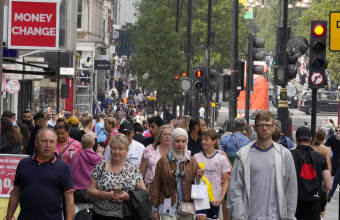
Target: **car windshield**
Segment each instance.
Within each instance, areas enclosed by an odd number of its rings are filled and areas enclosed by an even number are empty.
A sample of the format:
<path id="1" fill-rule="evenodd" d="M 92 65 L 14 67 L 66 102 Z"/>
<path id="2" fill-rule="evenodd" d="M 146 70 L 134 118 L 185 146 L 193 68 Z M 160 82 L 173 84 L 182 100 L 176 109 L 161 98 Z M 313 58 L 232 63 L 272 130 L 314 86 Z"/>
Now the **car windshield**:
<path id="1" fill-rule="evenodd" d="M 296 87 L 287 87 L 287 93 L 290 94 L 296 94 Z"/>

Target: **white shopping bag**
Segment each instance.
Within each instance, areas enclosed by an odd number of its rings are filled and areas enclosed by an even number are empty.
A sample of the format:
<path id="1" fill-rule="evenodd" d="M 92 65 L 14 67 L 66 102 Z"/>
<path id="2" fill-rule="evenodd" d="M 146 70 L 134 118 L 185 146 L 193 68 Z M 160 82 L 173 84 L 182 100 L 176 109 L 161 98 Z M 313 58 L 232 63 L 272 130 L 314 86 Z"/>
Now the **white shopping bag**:
<path id="1" fill-rule="evenodd" d="M 195 208 L 196 211 L 201 210 L 210 209 L 210 205 L 208 191 L 207 185 L 192 185 L 192 199 L 194 200 Z M 193 198 L 193 195 L 194 193 L 195 195 L 196 198 Z"/>

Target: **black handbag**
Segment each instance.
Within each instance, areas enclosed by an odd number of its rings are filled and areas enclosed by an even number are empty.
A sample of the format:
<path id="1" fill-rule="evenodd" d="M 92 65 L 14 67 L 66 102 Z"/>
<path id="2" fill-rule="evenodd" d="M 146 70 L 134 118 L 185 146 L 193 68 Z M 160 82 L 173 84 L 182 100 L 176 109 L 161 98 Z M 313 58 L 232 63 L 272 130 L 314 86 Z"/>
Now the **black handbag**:
<path id="1" fill-rule="evenodd" d="M 82 190 L 75 190 L 74 193 L 74 203 L 89 203 L 93 200 L 87 195 L 86 189 Z"/>
<path id="2" fill-rule="evenodd" d="M 74 220 L 92 220 L 93 214 L 93 212 L 92 205 L 89 205 L 89 207 L 81 210 L 78 212 L 74 218 Z"/>

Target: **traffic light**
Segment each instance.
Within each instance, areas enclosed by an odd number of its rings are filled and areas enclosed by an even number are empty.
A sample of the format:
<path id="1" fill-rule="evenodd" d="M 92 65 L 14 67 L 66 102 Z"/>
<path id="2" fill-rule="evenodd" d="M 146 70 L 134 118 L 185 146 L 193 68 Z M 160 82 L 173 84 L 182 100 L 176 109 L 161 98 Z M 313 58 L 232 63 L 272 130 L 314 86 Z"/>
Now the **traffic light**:
<path id="1" fill-rule="evenodd" d="M 292 38 L 287 42 L 286 50 L 287 54 L 287 77 L 288 79 L 292 79 L 296 78 L 297 72 L 296 63 L 297 65 L 298 59 L 299 57 L 306 53 L 306 52 L 308 48 L 308 40 L 302 36 L 296 36 Z"/>
<path id="2" fill-rule="evenodd" d="M 311 25 L 310 48 L 310 52 L 309 75 L 309 88 L 322 88 L 325 86 L 326 80 L 325 74 L 325 70 L 327 66 L 326 53 L 327 26 L 327 21 L 323 21 L 317 20 L 319 21 L 311 21 Z"/>
<path id="3" fill-rule="evenodd" d="M 237 86 L 237 91 L 238 91 L 244 90 L 244 82 L 245 66 L 245 61 L 241 60 L 243 61 L 239 61 L 238 66 L 238 71 L 239 71 L 237 75 L 237 83 L 236 88 Z"/>
<path id="4" fill-rule="evenodd" d="M 179 76 L 177 75 L 173 78 L 176 80 L 180 79 L 179 78 Z"/>
<path id="5" fill-rule="evenodd" d="M 256 37 L 252 34 L 249 35 L 249 40 L 247 50 L 248 48 L 247 67 L 247 76 L 250 83 L 249 84 L 249 91 L 253 91 L 253 74 L 263 74 L 264 70 L 264 66 L 262 65 L 254 65 L 254 61 L 263 61 L 264 57 L 264 53 L 263 50 L 258 51 L 258 49 L 263 48 L 264 48 L 264 39 L 258 38 L 254 38 Z"/>
<path id="6" fill-rule="evenodd" d="M 198 92 L 204 92 L 205 86 L 205 77 L 206 71 L 205 67 L 199 66 L 193 68 L 194 78 L 194 90 Z"/>
<path id="7" fill-rule="evenodd" d="M 285 41 L 284 43 L 282 39 L 283 35 L 283 28 L 282 26 L 278 26 L 277 29 L 277 34 L 276 53 L 275 57 L 274 76 L 274 83 L 275 85 L 279 85 L 281 86 L 286 84 L 287 80 L 287 76 L 285 72 L 284 63 L 284 55 Z M 287 37 L 290 38 L 291 32 L 291 28 L 289 27 L 287 27 Z"/>
<path id="8" fill-rule="evenodd" d="M 229 100 L 230 88 L 231 90 L 230 86 L 231 80 L 231 75 L 227 74 L 219 74 L 219 90 L 221 90 L 223 91 L 222 99 L 223 101 L 227 101 Z"/>
<path id="9" fill-rule="evenodd" d="M 217 84 L 216 81 L 216 75 L 217 77 L 216 70 L 214 69 L 210 69 L 209 74 L 209 79 L 207 80 L 209 84 L 209 89 L 213 90 L 216 89 Z"/>
<path id="10" fill-rule="evenodd" d="M 297 74 L 297 71 L 296 64 L 298 60 L 298 57 L 293 55 L 287 55 L 287 66 L 288 64 L 287 73 L 287 78 L 290 79 L 295 79 Z"/>

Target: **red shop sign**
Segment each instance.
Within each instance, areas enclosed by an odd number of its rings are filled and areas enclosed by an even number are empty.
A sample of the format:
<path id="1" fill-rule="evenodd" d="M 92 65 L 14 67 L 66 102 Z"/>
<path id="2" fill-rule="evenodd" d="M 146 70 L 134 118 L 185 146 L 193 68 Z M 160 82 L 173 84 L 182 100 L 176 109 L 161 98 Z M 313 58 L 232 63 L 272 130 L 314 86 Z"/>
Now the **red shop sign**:
<path id="1" fill-rule="evenodd" d="M 13 188 L 13 184 L 15 176 L 16 170 L 18 164 L 21 159 L 28 156 L 28 155 L 8 154 L 0 154 L 0 198 L 9 198 L 11 192 Z"/>
<path id="2" fill-rule="evenodd" d="M 8 48 L 15 49 L 33 49 L 56 50 L 59 46 L 59 0 L 10 0 L 9 3 L 8 38 Z"/>

